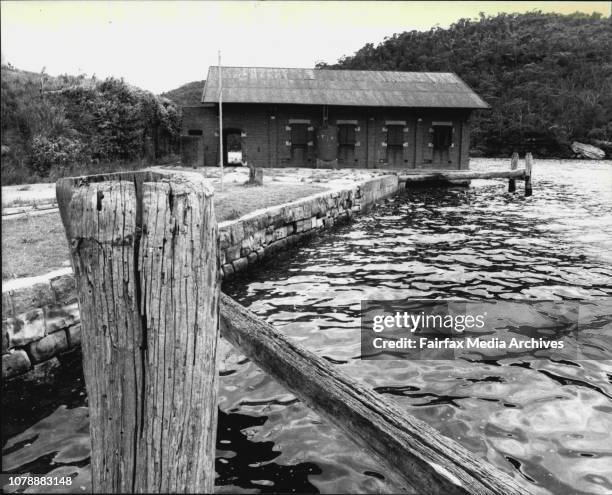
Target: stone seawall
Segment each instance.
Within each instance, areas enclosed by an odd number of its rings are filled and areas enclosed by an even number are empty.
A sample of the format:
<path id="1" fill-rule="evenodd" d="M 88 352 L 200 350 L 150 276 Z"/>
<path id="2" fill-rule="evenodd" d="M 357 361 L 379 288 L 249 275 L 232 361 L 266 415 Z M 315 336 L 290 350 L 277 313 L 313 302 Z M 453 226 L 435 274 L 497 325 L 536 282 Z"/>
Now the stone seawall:
<path id="1" fill-rule="evenodd" d="M 350 186 L 333 189 L 289 203 L 253 212 L 236 220 L 219 223 L 220 267 L 223 277 L 229 277 L 275 253 L 298 243 L 305 237 L 344 221 L 369 208 L 377 201 L 396 194 L 400 187 L 397 175 L 386 175 Z M 40 277 L 34 277 L 32 283 L 16 285 L 10 282 L 3 284 L 2 301 L 2 378 L 7 379 L 29 372 L 33 366 L 80 346 L 81 330 L 75 283 L 71 270 L 63 270 Z"/>
<path id="2" fill-rule="evenodd" d="M 303 237 L 311 235 L 318 230 L 328 228 L 339 222 L 347 221 L 354 215 L 366 209 L 379 199 L 393 195 L 398 191 L 398 177 L 394 174 L 369 180 L 350 187 L 333 189 L 289 203 L 253 212 L 234 221 L 219 223 L 221 266 L 224 278 L 244 270 L 251 264 L 255 263 L 278 251 L 300 242 Z"/>
<path id="3" fill-rule="evenodd" d="M 6 379 L 26 372 L 36 365 L 80 345 L 80 318 L 74 277 L 70 272 L 62 275 L 43 277 L 36 277 L 34 284 L 2 291 L 2 377 Z"/>

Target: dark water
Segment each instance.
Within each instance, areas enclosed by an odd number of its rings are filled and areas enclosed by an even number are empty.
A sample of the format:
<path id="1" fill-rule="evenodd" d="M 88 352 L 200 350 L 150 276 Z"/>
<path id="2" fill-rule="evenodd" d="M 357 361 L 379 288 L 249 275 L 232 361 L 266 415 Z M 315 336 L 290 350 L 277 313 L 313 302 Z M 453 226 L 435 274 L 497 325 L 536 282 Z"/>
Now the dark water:
<path id="1" fill-rule="evenodd" d="M 612 321 L 609 298 L 612 294 L 612 163 L 538 161 L 532 198 L 504 193 L 506 185 L 497 181 L 474 181 L 470 189 L 428 189 L 410 191 L 383 204 L 351 224 L 336 229 L 224 286 L 224 291 L 279 328 L 297 342 L 383 393 L 403 408 L 511 474 L 538 493 L 612 493 Z M 221 347 L 225 358 L 221 381 L 217 460 L 218 492 L 370 492 L 393 491 L 380 467 L 339 432 L 324 422 L 250 362 L 227 346 Z M 360 361 L 359 315 L 361 299 L 402 299 L 413 298 L 527 299 L 584 300 L 584 316 L 596 328 L 587 344 L 595 361 L 511 358 L 483 363 L 463 361 Z M 76 475 L 73 492 L 90 485 L 86 398 L 78 364 L 55 369 L 31 390 L 16 380 L 4 396 L 3 471 L 45 473 L 53 470 Z"/>

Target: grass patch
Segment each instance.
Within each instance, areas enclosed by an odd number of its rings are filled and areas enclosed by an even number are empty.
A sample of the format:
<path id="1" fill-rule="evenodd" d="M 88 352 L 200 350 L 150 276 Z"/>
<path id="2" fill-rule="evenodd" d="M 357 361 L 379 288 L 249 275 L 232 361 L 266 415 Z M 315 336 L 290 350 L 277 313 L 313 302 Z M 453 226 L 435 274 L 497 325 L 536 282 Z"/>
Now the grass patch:
<path id="1" fill-rule="evenodd" d="M 65 262 L 69 261 L 68 246 L 61 220 L 58 212 L 35 216 L 28 216 L 16 219 L 2 221 L 2 279 L 39 275 L 66 266 Z"/>
<path id="2" fill-rule="evenodd" d="M 224 184 L 224 192 L 219 192 L 219 183 L 213 183 L 215 190 L 215 209 L 217 218 L 219 222 L 236 219 L 246 214 L 259 209 L 290 202 L 325 190 L 326 188 L 309 184 L 265 184 L 261 186 L 247 186 L 240 184 Z"/>
<path id="3" fill-rule="evenodd" d="M 69 259 L 68 247 L 59 213 L 55 212 L 46 214 L 2 221 L 2 279 L 41 275 L 65 266 Z M 214 195 L 216 216 L 219 222 L 236 219 L 252 211 L 288 202 L 323 191 L 323 187 L 310 184 L 268 184 L 258 187 L 247 187 L 241 184 L 225 184 L 223 193 L 218 191 L 219 183 L 213 184 L 217 190 Z"/>
<path id="4" fill-rule="evenodd" d="M 31 206 L 53 204 L 56 200 L 41 199 L 17 198 L 7 201 L 6 203 L 2 204 L 2 208 L 10 208 L 27 207 Z"/>

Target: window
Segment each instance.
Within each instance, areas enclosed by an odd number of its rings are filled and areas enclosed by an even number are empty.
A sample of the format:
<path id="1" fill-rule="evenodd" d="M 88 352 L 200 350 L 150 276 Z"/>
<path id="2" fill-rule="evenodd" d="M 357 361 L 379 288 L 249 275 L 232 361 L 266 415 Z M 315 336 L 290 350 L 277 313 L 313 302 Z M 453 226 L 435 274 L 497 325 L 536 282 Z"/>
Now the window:
<path id="1" fill-rule="evenodd" d="M 308 140 L 308 132 L 306 124 L 291 124 L 291 143 L 292 147 L 306 147 Z"/>
<path id="2" fill-rule="evenodd" d="M 340 124 L 338 127 L 338 142 L 340 147 L 345 146 L 354 147 L 356 142 L 356 126 L 353 124 Z"/>
<path id="3" fill-rule="evenodd" d="M 189 129 L 188 131 L 188 135 L 193 136 L 201 136 L 203 135 L 203 131 L 198 129 Z"/>
<path id="4" fill-rule="evenodd" d="M 434 149 L 442 149 L 449 148 L 452 143 L 452 126 L 444 125 L 433 125 L 433 145 Z"/>
<path id="5" fill-rule="evenodd" d="M 403 130 L 404 126 L 400 125 L 387 125 L 387 147 L 403 147 L 404 137 Z"/>

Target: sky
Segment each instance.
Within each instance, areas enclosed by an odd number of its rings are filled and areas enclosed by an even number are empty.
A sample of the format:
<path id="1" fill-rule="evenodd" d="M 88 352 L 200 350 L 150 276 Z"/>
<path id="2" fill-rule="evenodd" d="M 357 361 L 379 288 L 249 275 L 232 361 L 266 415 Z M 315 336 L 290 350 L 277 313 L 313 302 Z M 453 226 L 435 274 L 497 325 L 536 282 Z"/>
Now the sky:
<path id="1" fill-rule="evenodd" d="M 4 1 L 0 2 L 2 61 L 21 69 L 38 72 L 44 68 L 49 75 L 80 74 L 122 77 L 129 83 L 157 93 L 172 89 L 191 81 L 205 79 L 209 65 L 218 65 L 218 52 L 221 51 L 221 64 L 229 66 L 312 67 L 319 61 L 333 63 L 344 55 L 351 55 L 368 42 L 376 44 L 394 33 L 412 30 L 427 30 L 436 25 L 443 28 L 462 18 L 477 18 L 480 11 L 492 15 L 501 12 L 525 12 L 533 10 L 564 13 L 580 12 L 598 12 L 610 17 L 610 2 L 479 2 L 475 1 L 449 2 L 345 2 L 196 1 L 178 2 L 155 1 L 73 1 Z"/>

